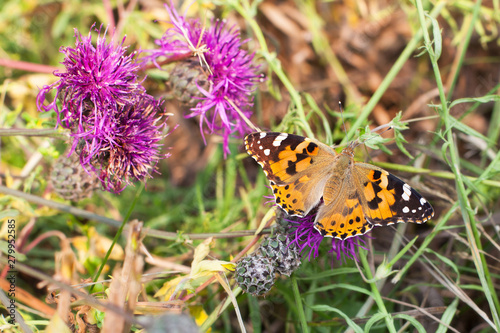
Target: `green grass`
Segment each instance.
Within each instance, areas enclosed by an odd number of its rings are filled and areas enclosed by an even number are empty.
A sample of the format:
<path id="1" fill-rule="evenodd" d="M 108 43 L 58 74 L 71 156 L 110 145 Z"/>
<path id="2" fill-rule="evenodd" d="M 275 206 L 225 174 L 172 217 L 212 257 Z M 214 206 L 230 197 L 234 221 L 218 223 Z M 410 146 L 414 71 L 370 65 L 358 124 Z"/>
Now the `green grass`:
<path id="1" fill-rule="evenodd" d="M 118 195 L 102 192 L 75 204 L 50 194 L 47 180 L 51 164 L 62 152 L 66 134 L 61 130 L 53 130 L 56 118 L 36 111 L 35 98 L 39 87 L 55 80 L 47 71 L 24 70 L 5 61 L 0 69 L 0 164 L 1 250 L 5 254 L 6 220 L 15 218 L 19 253 L 36 240 L 35 248 L 19 257 L 17 287 L 43 302 L 48 292 L 35 286 L 41 281 L 52 283 L 62 290 L 70 288 L 53 277 L 60 263 L 54 257 L 63 250 L 60 232 L 66 238 L 85 236 L 90 245 L 89 228 L 94 225 L 100 237 L 115 241 L 118 247 L 126 248 L 127 229 L 121 230 L 133 218 L 144 222 L 143 258 L 164 259 L 163 265 L 149 261 L 145 268 L 155 268 L 156 280 L 145 276 L 143 302 L 149 302 L 145 314 L 153 314 L 153 304 L 165 306 L 165 302 L 179 301 L 186 313 L 202 307 L 206 316 L 192 313 L 203 331 L 228 332 L 240 330 L 237 313 L 254 332 L 263 332 L 275 323 L 279 330 L 293 332 L 341 332 L 348 327 L 355 332 L 425 331 L 431 327 L 438 332 L 455 332 L 474 327 L 483 332 L 500 331 L 499 264 L 498 202 L 500 195 L 500 104 L 498 76 L 500 57 L 483 48 L 487 56 L 477 58 L 478 42 L 493 48 L 499 37 L 487 27 L 499 24 L 498 1 L 491 8 L 481 2 L 424 2 L 392 3 L 387 12 L 381 9 L 377 14 L 390 16 L 393 11 L 402 11 L 409 19 L 409 37 L 371 96 L 366 96 L 366 87 L 348 74 L 354 71 L 331 46 L 333 26 L 350 22 L 328 22 L 331 13 L 317 8 L 340 9 L 329 2 L 301 1 L 287 3 L 300 13 L 317 66 L 332 71 L 345 95 L 345 133 L 339 113 L 324 96 L 297 88 L 292 64 L 285 62 L 286 54 L 276 54 L 274 33 L 282 44 L 290 39 L 271 29 L 258 1 L 217 1 L 218 12 L 243 22 L 243 34 L 266 70 L 267 82 L 256 95 L 256 126 L 313 137 L 327 143 L 343 145 L 367 132 L 366 126 L 375 122 L 376 108 L 409 67 L 414 80 L 401 94 L 414 90 L 417 98 L 419 83 L 437 89 L 437 100 L 426 100 L 423 107 L 433 118 L 394 120 L 395 125 L 409 127 L 383 146 L 396 156 L 372 163 L 406 178 L 428 194 L 437 214 L 427 225 L 399 225 L 394 229 L 375 231 L 359 255 L 359 264 L 349 259 L 341 265 L 327 254 L 329 242 L 323 241 L 320 258 L 305 261 L 290 278 L 279 278 L 271 292 L 262 299 L 241 292 L 230 271 L 194 277 L 175 268 L 191 268 L 196 249 L 209 237 L 214 237 L 206 259 L 224 262 L 252 253 L 268 229 L 269 206 L 263 196 L 270 195 L 266 179 L 258 166 L 248 162 L 239 139 L 231 139 L 231 153 L 225 160 L 220 145 L 216 145 L 204 166 L 183 186 L 172 185 L 169 160 L 178 158 L 174 149 L 170 158 L 161 164 L 162 174 L 148 181 L 144 190 L 139 183 Z M 63 59 L 58 47 L 74 45 L 73 27 L 85 35 L 93 21 L 108 23 L 108 15 L 102 2 L 39 3 L 5 0 L 0 8 L 0 59 L 55 66 Z M 126 15 L 114 13 L 120 18 L 118 31 L 126 34 L 131 47 L 153 48 L 153 40 L 160 37 L 166 24 L 151 22 L 163 14 L 135 7 Z M 113 270 L 124 263 L 90 251 L 86 262 L 76 259 L 83 268 L 74 273 L 80 279 L 102 281 L 116 275 Z M 28 325 L 32 331 L 45 331 L 54 315 L 40 313 L 29 300 L 17 298 L 20 325 Z M 494 74 L 475 95 L 460 95 L 467 74 L 481 64 Z M 102 301 L 108 296 L 99 293 L 98 302 L 87 293 L 109 289 L 109 283 L 100 283 L 93 287 L 87 286 L 79 292 L 80 302 L 111 311 Z M 178 276 L 186 277 L 172 297 L 154 295 L 169 281 Z M 420 121 L 432 121 L 436 128 L 423 143 L 411 140 L 420 136 L 416 129 Z M 486 132 L 479 132 L 465 116 L 481 116 L 487 123 Z M 359 147 L 357 159 L 371 160 L 378 152 Z M 153 71 L 146 84 L 165 89 L 164 84 Z M 466 155 L 468 144 L 479 143 L 479 156 Z M 286 100 L 288 110 L 282 117 L 273 113 L 273 105 L 277 111 Z M 0 316 L 0 322 L 13 332 L 22 332 L 22 326 L 11 327 Z M 355 11 L 360 22 L 378 19 Z M 453 53 L 453 64 L 439 61 Z M 208 10 L 203 7 L 191 15 L 205 15 Z M 1 255 L 0 272 L 7 263 L 5 255 Z M 254 234 L 258 228 L 264 228 L 263 234 Z M 74 254 L 80 249 L 73 244 Z"/>

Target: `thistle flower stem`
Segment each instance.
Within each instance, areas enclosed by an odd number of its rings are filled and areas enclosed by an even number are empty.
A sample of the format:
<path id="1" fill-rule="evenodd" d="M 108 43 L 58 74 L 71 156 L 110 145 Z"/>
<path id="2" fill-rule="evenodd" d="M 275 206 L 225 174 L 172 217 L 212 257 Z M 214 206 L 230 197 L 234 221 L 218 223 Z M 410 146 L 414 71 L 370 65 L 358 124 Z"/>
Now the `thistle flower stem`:
<path id="1" fill-rule="evenodd" d="M 62 132 L 56 129 L 23 129 L 12 128 L 8 129 L 0 129 L 0 137 L 5 136 L 24 136 L 28 137 L 35 136 L 43 136 L 50 137 L 61 138 L 65 139 L 70 137 L 68 132 Z"/>
<path id="2" fill-rule="evenodd" d="M 278 77 L 288 91 L 292 100 L 295 105 L 296 111 L 301 121 L 301 125 L 307 137 L 315 137 L 307 121 L 303 107 L 300 95 L 296 90 L 282 69 L 281 64 L 274 54 L 270 53 L 262 31 L 259 26 L 254 17 L 255 10 L 252 10 L 245 1 L 246 5 L 244 8 L 239 2 L 230 2 L 230 4 L 246 21 L 250 25 L 261 48 L 260 52 L 272 70 Z"/>
<path id="3" fill-rule="evenodd" d="M 296 304 L 299 318 L 301 324 L 302 332 L 307 333 L 309 332 L 302 301 L 298 286 L 297 279 L 294 272 L 293 274 L 292 272 L 290 280 L 292 285 L 293 292 Z"/>
<path id="4" fill-rule="evenodd" d="M 72 206 L 46 199 L 37 196 L 0 185 L 0 193 L 6 194 L 20 198 L 37 205 L 44 206 L 74 215 L 83 218 L 96 221 L 108 225 L 115 227 L 119 227 L 121 222 L 113 219 L 86 211 Z M 209 237 L 218 238 L 234 238 L 250 236 L 255 236 L 256 230 L 242 230 L 231 232 L 203 233 L 183 233 L 180 235 L 188 239 L 205 239 Z M 159 230 L 146 230 L 143 231 L 146 236 L 167 240 L 174 240 L 178 239 L 180 234 L 176 232 L 170 232 Z M 258 235 L 259 239 L 262 235 L 271 233 L 270 228 L 267 228 L 260 231 Z M 247 252 L 243 251 L 239 255 L 238 259 Z M 258 241 L 258 237 L 254 242 L 253 245 Z"/>

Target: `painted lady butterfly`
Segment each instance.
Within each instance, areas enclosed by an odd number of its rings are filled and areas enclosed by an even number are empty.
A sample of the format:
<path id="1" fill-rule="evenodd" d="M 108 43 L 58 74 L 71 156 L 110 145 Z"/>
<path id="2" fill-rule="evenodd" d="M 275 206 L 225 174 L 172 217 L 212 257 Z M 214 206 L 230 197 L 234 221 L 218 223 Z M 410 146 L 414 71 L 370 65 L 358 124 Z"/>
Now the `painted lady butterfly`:
<path id="1" fill-rule="evenodd" d="M 374 226 L 385 226 L 400 222 L 424 223 L 434 216 L 434 211 L 429 202 L 407 184 L 387 171 L 373 165 L 354 161 L 354 149 L 357 144 L 353 143 L 337 154 L 332 148 L 316 140 L 292 134 L 269 132 L 256 132 L 248 135 L 245 139 L 245 147 L 248 154 L 254 158 L 263 169 L 271 184 L 277 205 L 290 215 L 305 216 L 322 201 L 315 220 L 315 228 L 324 236 L 344 239 L 369 232 Z"/>

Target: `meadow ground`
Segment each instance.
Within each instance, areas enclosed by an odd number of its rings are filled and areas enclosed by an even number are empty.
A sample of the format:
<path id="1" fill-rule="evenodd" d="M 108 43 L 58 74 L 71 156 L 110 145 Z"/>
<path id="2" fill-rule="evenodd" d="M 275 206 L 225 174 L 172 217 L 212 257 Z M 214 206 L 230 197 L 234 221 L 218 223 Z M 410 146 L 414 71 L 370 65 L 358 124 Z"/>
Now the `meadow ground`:
<path id="1" fill-rule="evenodd" d="M 0 6 L 0 219 L 1 328 L 6 332 L 112 332 L 127 331 L 162 332 L 208 330 L 215 332 L 498 332 L 500 328 L 500 209 L 500 97 L 500 16 L 498 2 L 463 1 L 449 2 L 346 1 L 226 1 L 165 4 L 146 1 L 71 1 L 63 2 L 2 0 Z M 433 205 L 435 216 L 424 224 L 407 223 L 375 228 L 369 233 L 347 241 L 324 239 L 308 224 L 283 226 L 283 211 L 273 208 L 269 183 L 262 169 L 246 152 L 242 138 L 258 129 L 313 137 L 340 150 L 355 139 L 362 143 L 355 149 L 355 159 L 381 167 L 407 182 Z M 285 240 L 277 251 L 288 251 L 293 240 L 302 250 L 299 267 L 293 268 L 289 277 L 276 271 L 276 256 L 259 247 L 266 237 L 282 233 Z M 264 254 L 243 271 L 235 272 L 235 263 L 255 252 Z M 262 281 L 235 283 L 237 273 L 270 280 L 265 287 Z M 264 297 L 242 292 L 245 283 L 255 283 Z M 262 158 L 278 156 L 271 144 Z"/>

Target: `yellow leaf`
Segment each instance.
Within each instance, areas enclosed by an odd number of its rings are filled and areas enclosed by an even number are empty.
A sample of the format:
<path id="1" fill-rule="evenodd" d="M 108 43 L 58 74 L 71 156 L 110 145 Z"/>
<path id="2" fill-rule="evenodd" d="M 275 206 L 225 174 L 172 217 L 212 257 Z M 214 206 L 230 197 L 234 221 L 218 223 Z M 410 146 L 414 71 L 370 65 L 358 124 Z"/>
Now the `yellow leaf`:
<path id="1" fill-rule="evenodd" d="M 112 240 L 97 233 L 96 229 L 93 227 L 91 227 L 88 232 L 91 241 L 95 241 L 94 246 L 95 254 L 100 258 L 104 258 L 108 250 L 111 246 L 113 241 Z M 109 258 L 113 260 L 124 260 L 124 250 L 119 244 L 115 244 Z"/>
<path id="2" fill-rule="evenodd" d="M 163 299 L 167 301 L 170 300 L 173 294 L 183 290 L 194 290 L 194 289 L 189 279 L 185 276 L 179 276 L 175 278 L 164 283 L 164 285 L 156 293 L 153 297 L 163 297 Z"/>
<path id="3" fill-rule="evenodd" d="M 255 232 L 255 235 L 258 235 L 264 229 L 266 225 L 271 219 L 275 217 L 276 213 L 276 209 L 274 205 L 272 208 L 268 210 L 268 211 L 262 219 L 260 223 Z"/>
<path id="4" fill-rule="evenodd" d="M 196 265 L 196 270 L 193 269 L 190 274 L 191 278 L 195 278 L 206 275 L 215 273 L 216 272 L 225 272 L 234 270 L 235 264 L 227 261 L 215 260 L 204 260 L 200 262 Z"/>
<path id="5" fill-rule="evenodd" d="M 100 258 L 104 258 L 104 257 L 112 243 L 112 240 L 103 236 L 99 235 L 94 227 L 90 227 L 88 231 L 88 236 L 78 236 L 71 239 L 73 245 L 77 250 L 79 259 L 81 263 L 85 262 L 89 258 L 96 257 Z M 123 248 L 119 245 L 115 244 L 109 258 L 113 260 L 123 260 L 124 256 Z"/>
<path id="6" fill-rule="evenodd" d="M 189 311 L 191 315 L 192 316 L 193 316 L 197 325 L 200 326 L 208 317 L 207 313 L 205 311 L 201 305 L 195 305 L 189 307 Z M 211 328 L 209 328 L 206 332 L 211 332 Z"/>
<path id="7" fill-rule="evenodd" d="M 211 274 L 207 274 L 194 277 L 189 279 L 190 282 L 189 282 L 192 287 L 193 287 L 193 291 L 194 291 L 199 287 L 205 283 L 212 277 L 213 273 L 209 273 Z"/>
<path id="8" fill-rule="evenodd" d="M 209 238 L 205 239 L 202 243 L 197 246 L 195 250 L 193 260 L 191 266 L 192 271 L 195 271 L 198 264 L 200 262 L 208 255 L 210 250 L 210 246 L 213 240 L 212 236 Z"/>
<path id="9" fill-rule="evenodd" d="M 232 262 L 227 262 L 229 263 L 223 264 L 221 265 L 227 270 L 231 272 L 234 272 L 235 270 L 236 264 Z"/>

